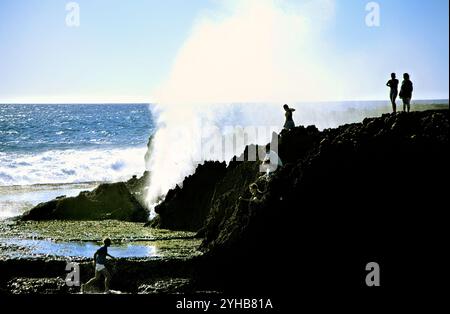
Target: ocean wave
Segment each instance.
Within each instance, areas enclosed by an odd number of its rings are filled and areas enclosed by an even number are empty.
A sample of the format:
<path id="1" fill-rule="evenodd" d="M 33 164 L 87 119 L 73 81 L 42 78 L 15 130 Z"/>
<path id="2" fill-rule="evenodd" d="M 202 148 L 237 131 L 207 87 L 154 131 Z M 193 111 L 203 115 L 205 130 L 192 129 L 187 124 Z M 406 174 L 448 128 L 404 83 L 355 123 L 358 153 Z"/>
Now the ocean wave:
<path id="1" fill-rule="evenodd" d="M 28 202 L 24 201 L 0 201 L 0 220 L 21 215 L 22 214 L 28 209 L 32 208 L 32 204 Z"/>
<path id="2" fill-rule="evenodd" d="M 148 148 L 144 147 L 136 148 L 122 148 L 102 149 L 80 150 L 55 150 L 36 153 L 8 153 L 0 152 L 0 186 L 41 184 L 66 183 L 74 183 L 96 181 L 120 181 L 129 179 L 133 175 L 141 175 L 145 169 L 145 163 L 144 156 Z"/>

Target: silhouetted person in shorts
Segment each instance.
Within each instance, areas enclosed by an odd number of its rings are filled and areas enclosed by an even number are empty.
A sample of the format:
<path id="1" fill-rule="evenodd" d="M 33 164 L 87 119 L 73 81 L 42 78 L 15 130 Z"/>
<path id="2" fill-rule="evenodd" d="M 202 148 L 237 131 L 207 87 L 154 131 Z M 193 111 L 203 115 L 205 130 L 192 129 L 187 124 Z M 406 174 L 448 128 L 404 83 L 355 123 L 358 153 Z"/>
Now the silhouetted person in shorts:
<path id="1" fill-rule="evenodd" d="M 284 126 L 284 129 L 289 130 L 295 128 L 295 124 L 292 117 L 292 113 L 296 110 L 292 108 L 290 108 L 286 103 L 283 107 L 285 111 L 285 116 L 286 118 Z"/>
<path id="2" fill-rule="evenodd" d="M 412 96 L 413 88 L 413 84 L 410 79 L 410 77 L 408 73 L 404 73 L 403 76 L 404 79 L 402 83 L 399 96 L 403 101 L 403 111 L 411 112 L 410 111 L 410 104 Z"/>
<path id="3" fill-rule="evenodd" d="M 107 256 L 114 259 L 114 257 L 108 254 L 107 248 L 111 245 L 111 241 L 109 238 L 105 238 L 103 242 L 105 244 L 95 252 L 94 257 L 95 276 L 91 279 L 85 284 L 81 286 L 81 292 L 89 291 L 92 284 L 100 279 L 102 274 L 105 278 L 105 293 L 109 293 L 109 286 L 111 279 L 111 275 L 107 268 L 106 269 L 106 264 Z"/>
<path id="4" fill-rule="evenodd" d="M 396 79 L 396 75 L 395 73 L 391 73 L 391 78 L 386 84 L 389 88 L 390 86 L 390 98 L 392 106 L 393 112 L 394 113 L 396 113 L 396 99 L 398 95 L 398 89 L 399 81 L 400 80 Z"/>

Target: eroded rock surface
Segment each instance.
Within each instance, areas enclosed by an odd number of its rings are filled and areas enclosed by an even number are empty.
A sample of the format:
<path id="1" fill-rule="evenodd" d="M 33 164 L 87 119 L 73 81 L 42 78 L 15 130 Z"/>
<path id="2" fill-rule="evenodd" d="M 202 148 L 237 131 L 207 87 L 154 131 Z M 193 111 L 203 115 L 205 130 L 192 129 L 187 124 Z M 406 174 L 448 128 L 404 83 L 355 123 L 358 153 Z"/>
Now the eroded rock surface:
<path id="1" fill-rule="evenodd" d="M 39 204 L 22 215 L 21 220 L 50 220 L 54 219 L 61 220 L 106 220 L 110 219 L 139 222 L 144 222 L 148 220 L 148 212 L 137 200 L 130 192 L 125 183 L 119 182 L 120 183 L 102 184 L 92 191 L 81 192 L 77 197 L 64 197 L 55 199 L 51 201 Z"/>

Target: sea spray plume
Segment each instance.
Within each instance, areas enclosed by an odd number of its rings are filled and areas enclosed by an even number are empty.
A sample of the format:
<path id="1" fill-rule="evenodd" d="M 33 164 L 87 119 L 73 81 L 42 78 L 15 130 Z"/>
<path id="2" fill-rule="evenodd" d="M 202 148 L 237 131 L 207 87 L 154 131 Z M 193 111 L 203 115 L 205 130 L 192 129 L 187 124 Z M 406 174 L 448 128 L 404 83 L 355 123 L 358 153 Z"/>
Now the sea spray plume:
<path id="1" fill-rule="evenodd" d="M 308 1 L 300 5 L 295 5 L 288 1 L 260 0 L 221 2 L 222 6 L 214 12 L 205 12 L 196 22 L 190 35 L 181 48 L 176 58 L 168 80 L 154 93 L 161 109 L 158 121 L 158 130 L 153 138 L 152 149 L 149 165 L 151 176 L 147 199 L 150 208 L 171 188 L 182 181 L 185 176 L 191 174 L 197 164 L 201 162 L 201 151 L 198 147 L 215 139 L 216 131 L 208 135 L 208 131 L 221 129 L 224 115 L 234 111 L 237 105 L 229 107 L 231 103 L 253 103 L 270 102 L 279 104 L 295 100 L 307 100 L 322 99 L 327 96 L 322 90 L 333 91 L 338 90 L 337 82 L 320 62 L 320 51 L 316 50 L 320 30 L 333 11 L 333 1 Z M 242 104 L 239 108 L 242 115 L 246 115 L 247 125 L 260 126 L 282 125 L 282 113 L 272 114 L 274 107 L 266 110 L 255 110 L 255 106 Z M 269 134 L 266 138 L 252 139 L 262 145 L 271 140 Z M 239 119 L 231 125 L 242 125 Z M 228 156 L 228 152 L 224 152 L 223 157 Z"/>
<path id="2" fill-rule="evenodd" d="M 193 105 L 217 103 L 254 102 L 267 102 L 280 103 L 307 100 L 335 100 L 339 82 L 327 69 L 327 59 L 322 51 L 326 48 L 321 41 L 320 34 L 333 10 L 333 1 L 305 1 L 295 7 L 290 1 L 255 0 L 222 2 L 224 6 L 213 12 L 206 12 L 199 17 L 190 34 L 178 53 L 168 80 L 155 93 L 159 104 L 184 104 Z"/>
<path id="3" fill-rule="evenodd" d="M 150 180 L 150 185 L 148 191 L 147 199 L 150 209 L 157 202 L 159 197 L 163 195 L 177 183 L 181 182 L 184 177 L 190 174 L 189 172 L 195 165 L 194 159 L 195 150 L 197 146 L 195 142 L 197 138 L 193 133 L 197 128 L 195 124 L 199 121 L 196 117 L 193 112 L 187 111 L 183 113 L 175 107 L 165 105 L 157 118 L 157 131 L 153 137 L 150 146 L 151 153 L 147 168 L 151 171 Z"/>
<path id="4" fill-rule="evenodd" d="M 187 112 L 178 116 L 170 115 L 170 125 L 166 122 L 167 115 L 171 114 L 171 110 L 181 110 L 178 106 L 174 108 L 166 108 L 158 115 L 158 130 L 151 140 L 150 151 L 147 167 L 151 171 L 150 182 L 147 195 L 148 208 L 152 209 L 165 193 L 176 184 L 180 184 L 186 176 L 191 174 L 197 165 L 207 160 L 229 161 L 235 155 L 240 155 L 246 146 L 251 143 L 265 145 L 270 139 L 273 131 L 279 131 L 279 127 L 271 126 L 266 123 L 259 126 L 252 126 L 252 114 L 241 114 L 242 110 L 236 109 L 242 107 L 236 104 L 227 106 L 221 105 L 210 105 L 206 111 L 202 111 L 192 108 Z M 235 117 L 231 121 L 219 118 L 230 115 Z M 228 123 L 235 121 L 235 126 Z M 254 107 L 259 108 L 264 107 L 256 105 Z M 249 104 L 244 108 L 251 108 Z M 260 160 L 265 156 L 259 156 Z M 254 155 L 255 161 L 258 156 Z"/>

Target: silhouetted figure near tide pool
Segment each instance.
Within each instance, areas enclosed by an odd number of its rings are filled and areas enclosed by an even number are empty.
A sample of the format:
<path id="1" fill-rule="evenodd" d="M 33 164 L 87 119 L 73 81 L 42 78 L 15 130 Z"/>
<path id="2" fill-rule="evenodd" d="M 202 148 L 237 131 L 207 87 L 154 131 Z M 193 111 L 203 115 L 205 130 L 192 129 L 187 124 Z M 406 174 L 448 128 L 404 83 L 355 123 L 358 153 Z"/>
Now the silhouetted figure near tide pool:
<path id="1" fill-rule="evenodd" d="M 392 106 L 393 113 L 396 113 L 396 99 L 398 95 L 398 89 L 399 81 L 400 80 L 396 79 L 396 75 L 395 73 L 391 73 L 391 78 L 386 84 L 389 88 L 390 86 L 390 98 Z"/>
<path id="2" fill-rule="evenodd" d="M 410 112 L 410 104 L 412 96 L 413 88 L 413 84 L 410 79 L 410 77 L 408 73 L 404 73 L 403 76 L 404 79 L 402 83 L 400 92 L 399 96 L 403 101 L 403 109 L 404 113 L 405 111 Z"/>
<path id="3" fill-rule="evenodd" d="M 284 129 L 289 130 L 295 128 L 295 124 L 293 120 L 292 113 L 296 110 L 292 108 L 290 108 L 286 103 L 283 107 L 285 111 L 285 115 L 286 119 L 284 126 Z"/>
<path id="4" fill-rule="evenodd" d="M 92 284 L 98 281 L 102 274 L 105 278 L 105 293 L 109 293 L 109 287 L 111 279 L 111 275 L 107 268 L 106 269 L 107 256 L 114 259 L 115 258 L 108 253 L 107 248 L 111 245 L 111 241 L 109 238 L 105 238 L 103 242 L 104 245 L 95 252 L 94 256 L 94 260 L 95 276 L 91 279 L 85 284 L 81 286 L 81 293 L 87 292 L 91 289 Z"/>

